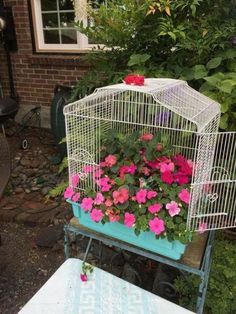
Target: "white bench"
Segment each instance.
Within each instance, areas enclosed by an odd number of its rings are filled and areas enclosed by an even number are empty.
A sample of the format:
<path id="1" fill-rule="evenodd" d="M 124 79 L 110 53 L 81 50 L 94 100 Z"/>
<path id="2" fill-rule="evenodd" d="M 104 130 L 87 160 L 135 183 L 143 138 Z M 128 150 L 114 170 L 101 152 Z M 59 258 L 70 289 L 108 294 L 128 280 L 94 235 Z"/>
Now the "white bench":
<path id="1" fill-rule="evenodd" d="M 100 269 L 95 267 L 87 282 L 82 282 L 80 278 L 82 260 L 71 258 L 64 262 L 61 266 L 43 286 L 21 310 L 18 314 L 186 314 L 194 313 L 179 306 L 127 282 Z"/>

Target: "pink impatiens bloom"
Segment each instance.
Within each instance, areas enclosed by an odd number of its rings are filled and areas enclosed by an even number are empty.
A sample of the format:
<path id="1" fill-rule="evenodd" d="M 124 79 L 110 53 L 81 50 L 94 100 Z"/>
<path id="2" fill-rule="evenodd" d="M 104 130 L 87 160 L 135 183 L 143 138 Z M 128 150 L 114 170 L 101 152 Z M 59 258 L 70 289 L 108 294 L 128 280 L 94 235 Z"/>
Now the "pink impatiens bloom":
<path id="1" fill-rule="evenodd" d="M 111 155 L 109 155 L 105 158 L 105 162 L 106 166 L 110 168 L 116 164 L 117 160 L 116 156 L 109 154 Z"/>
<path id="2" fill-rule="evenodd" d="M 104 177 L 100 179 L 96 181 L 96 182 L 101 189 L 102 192 L 106 192 L 110 190 L 111 189 L 110 178 L 108 177 Z"/>
<path id="3" fill-rule="evenodd" d="M 148 211 L 153 214 L 159 212 L 162 207 L 162 205 L 161 204 L 155 203 L 155 204 L 148 206 Z"/>
<path id="4" fill-rule="evenodd" d="M 119 175 L 122 177 L 126 174 L 134 174 L 137 168 L 134 163 L 129 164 L 131 165 L 124 165 L 120 167 L 119 171 Z"/>
<path id="5" fill-rule="evenodd" d="M 94 204 L 98 205 L 102 204 L 104 200 L 104 195 L 103 197 L 102 193 L 98 192 L 96 195 L 94 202 Z"/>
<path id="6" fill-rule="evenodd" d="M 126 202 L 128 200 L 129 196 L 129 192 L 126 188 L 122 188 L 118 190 L 113 192 L 112 195 L 114 200 L 114 204 L 118 204 L 118 203 L 122 204 Z"/>
<path id="7" fill-rule="evenodd" d="M 83 166 L 83 172 L 87 174 L 93 172 L 94 170 L 94 166 L 92 165 L 87 165 Z"/>
<path id="8" fill-rule="evenodd" d="M 151 199 L 157 196 L 157 192 L 155 191 L 148 191 L 147 194 L 147 199 Z"/>
<path id="9" fill-rule="evenodd" d="M 208 226 L 207 223 L 199 223 L 199 226 L 198 231 L 200 234 L 204 233 L 207 229 Z"/>
<path id="10" fill-rule="evenodd" d="M 105 203 L 104 203 L 107 207 L 111 207 L 113 205 L 113 201 L 110 199 L 106 199 Z"/>
<path id="11" fill-rule="evenodd" d="M 72 199 L 70 198 L 73 196 L 74 192 L 72 188 L 71 187 L 67 187 L 65 191 L 64 192 L 64 198 Z"/>
<path id="12" fill-rule="evenodd" d="M 180 193 L 178 195 L 179 199 L 184 202 L 184 203 L 189 204 L 190 200 L 190 194 L 188 190 L 186 189 L 182 189 Z"/>
<path id="13" fill-rule="evenodd" d="M 139 204 L 146 203 L 147 199 L 146 201 L 147 194 L 147 190 L 145 189 L 140 189 L 136 194 L 136 200 Z"/>
<path id="14" fill-rule="evenodd" d="M 164 233 L 165 227 L 164 222 L 163 220 L 156 217 L 155 218 L 149 221 L 149 226 L 151 231 L 157 235 L 160 235 L 163 231 Z"/>
<path id="15" fill-rule="evenodd" d="M 174 163 L 172 162 L 168 163 L 162 162 L 159 164 L 160 168 L 160 172 L 162 173 L 169 172 L 173 172 L 174 170 Z"/>
<path id="16" fill-rule="evenodd" d="M 167 171 L 161 174 L 161 180 L 165 183 L 169 184 L 170 185 L 174 182 L 174 178 L 172 174 L 173 173 L 171 173 Z"/>
<path id="17" fill-rule="evenodd" d="M 170 216 L 172 217 L 178 215 L 181 209 L 179 208 L 177 203 L 175 201 L 171 201 L 171 202 L 166 204 L 166 208 L 168 211 Z"/>
<path id="18" fill-rule="evenodd" d="M 104 215 L 102 211 L 102 210 L 94 208 L 90 213 L 90 216 L 93 221 L 98 222 L 101 220 Z"/>
<path id="19" fill-rule="evenodd" d="M 133 214 L 129 214 L 131 213 L 126 212 L 124 218 L 124 224 L 128 227 L 132 227 L 134 224 L 136 220 L 135 215 Z"/>
<path id="20" fill-rule="evenodd" d="M 120 220 L 120 216 L 113 213 L 109 213 L 108 217 L 109 215 L 109 221 L 112 222 L 116 222 Z"/>
<path id="21" fill-rule="evenodd" d="M 78 185 L 80 178 L 78 174 L 74 175 L 73 175 L 71 179 L 72 185 L 75 187 Z"/>
<path id="22" fill-rule="evenodd" d="M 189 181 L 189 177 L 182 173 L 177 173 L 175 174 L 174 175 L 174 182 L 176 182 L 179 186 L 180 184 L 180 186 L 188 183 Z"/>
<path id="23" fill-rule="evenodd" d="M 80 193 L 78 192 L 79 193 L 75 193 L 72 197 L 72 201 L 77 202 L 78 202 L 78 201 L 80 198 Z"/>
<path id="24" fill-rule="evenodd" d="M 152 140 L 153 136 L 153 134 L 146 133 L 144 134 L 139 138 L 144 141 L 148 141 Z"/>
<path id="25" fill-rule="evenodd" d="M 93 199 L 91 198 L 83 198 L 82 202 L 81 203 L 81 207 L 84 211 L 88 211 L 92 209 L 93 201 Z"/>

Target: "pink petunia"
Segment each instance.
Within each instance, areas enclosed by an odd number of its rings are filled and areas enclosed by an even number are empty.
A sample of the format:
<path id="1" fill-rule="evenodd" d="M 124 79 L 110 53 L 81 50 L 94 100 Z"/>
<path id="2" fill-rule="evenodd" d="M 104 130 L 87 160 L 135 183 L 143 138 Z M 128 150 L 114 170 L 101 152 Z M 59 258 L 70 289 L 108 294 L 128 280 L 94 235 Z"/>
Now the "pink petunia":
<path id="1" fill-rule="evenodd" d="M 91 198 L 83 198 L 82 202 L 81 203 L 81 207 L 84 211 L 88 211 L 92 209 L 93 201 L 93 199 Z"/>
<path id="2" fill-rule="evenodd" d="M 159 235 L 163 232 L 165 231 L 165 227 L 164 222 L 163 220 L 156 217 L 155 218 L 149 221 L 149 226 L 151 231 L 157 235 Z"/>
<path id="3" fill-rule="evenodd" d="M 184 203 L 189 204 L 190 200 L 190 194 L 188 190 L 186 189 L 182 189 L 180 193 L 178 195 L 179 199 L 184 202 Z"/>
<path id="4" fill-rule="evenodd" d="M 155 191 L 148 191 L 147 194 L 147 199 L 151 199 L 157 196 L 157 192 Z"/>
<path id="5" fill-rule="evenodd" d="M 126 226 L 131 228 L 134 224 L 136 220 L 135 215 L 133 214 L 129 214 L 131 213 L 126 212 L 124 216 L 124 223 Z"/>
<path id="6" fill-rule="evenodd" d="M 153 214 L 159 212 L 162 207 L 162 205 L 161 204 L 155 203 L 155 204 L 148 206 L 148 211 Z"/>
<path id="7" fill-rule="evenodd" d="M 141 140 L 146 141 L 151 141 L 153 138 L 153 134 L 146 133 L 144 134 L 140 137 Z"/>
<path id="8" fill-rule="evenodd" d="M 102 211 L 102 210 L 94 208 L 90 213 L 90 216 L 93 221 L 98 222 L 101 220 L 104 215 Z"/>
<path id="9" fill-rule="evenodd" d="M 181 209 L 179 208 L 177 203 L 175 201 L 171 201 L 171 202 L 166 204 L 166 209 L 168 210 L 169 214 L 171 217 L 175 216 L 179 214 Z"/>
<path id="10" fill-rule="evenodd" d="M 173 173 L 167 172 L 165 172 L 161 174 L 161 180 L 165 183 L 169 184 L 170 185 L 174 182 L 174 178 L 172 174 Z"/>
<path id="11" fill-rule="evenodd" d="M 113 192 L 112 195 L 114 200 L 114 204 L 118 204 L 118 203 L 122 204 L 126 202 L 128 200 L 129 196 L 129 192 L 126 188 L 122 188 L 118 190 Z"/>
<path id="12" fill-rule="evenodd" d="M 71 187 L 67 187 L 65 191 L 64 192 L 64 198 L 71 199 L 74 193 L 73 189 Z"/>
<path id="13" fill-rule="evenodd" d="M 72 197 L 72 201 L 77 202 L 78 202 L 78 201 L 80 198 L 80 193 L 79 192 L 75 193 Z"/>
<path id="14" fill-rule="evenodd" d="M 136 200 L 139 204 L 146 203 L 147 199 L 146 201 L 147 194 L 147 190 L 145 189 L 140 189 L 136 194 Z"/>
<path id="15" fill-rule="evenodd" d="M 116 156 L 109 154 L 111 155 L 109 155 L 105 158 L 105 162 L 106 166 L 110 168 L 114 166 L 117 162 L 117 160 Z"/>
<path id="16" fill-rule="evenodd" d="M 72 184 L 74 187 L 78 187 L 77 186 L 80 180 L 80 178 L 78 174 L 74 175 L 73 175 L 71 179 Z"/>
<path id="17" fill-rule="evenodd" d="M 207 223 L 199 223 L 199 226 L 198 231 L 201 235 L 203 233 L 207 230 L 208 226 Z"/>

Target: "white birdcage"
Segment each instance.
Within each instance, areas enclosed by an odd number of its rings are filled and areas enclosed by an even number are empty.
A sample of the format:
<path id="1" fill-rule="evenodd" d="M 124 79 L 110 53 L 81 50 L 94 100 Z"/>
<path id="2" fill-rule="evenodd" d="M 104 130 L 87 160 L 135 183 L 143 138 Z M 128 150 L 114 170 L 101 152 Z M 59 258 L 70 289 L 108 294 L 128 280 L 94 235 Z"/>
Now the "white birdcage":
<path id="1" fill-rule="evenodd" d="M 80 100 L 70 104 L 64 108 L 65 117 L 69 168 L 70 186 L 73 186 L 71 178 L 78 173 L 81 178 L 79 189 L 83 190 L 88 187 L 96 189 L 92 176 L 83 172 L 84 166 L 97 166 L 100 162 L 101 137 L 108 133 L 112 129 L 116 129 L 125 134 L 131 133 L 135 130 L 146 131 L 152 133 L 160 132 L 168 136 L 175 151 L 194 161 L 195 169 L 191 184 L 191 200 L 189 206 L 187 227 L 191 230 L 197 230 L 200 224 L 205 224 L 208 230 L 235 227 L 236 223 L 235 199 L 236 193 L 236 136 L 234 132 L 218 133 L 220 114 L 220 105 L 214 101 L 191 88 L 185 81 L 170 79 L 145 79 L 145 86 L 133 86 L 125 84 L 118 84 L 97 89 L 94 93 Z"/>

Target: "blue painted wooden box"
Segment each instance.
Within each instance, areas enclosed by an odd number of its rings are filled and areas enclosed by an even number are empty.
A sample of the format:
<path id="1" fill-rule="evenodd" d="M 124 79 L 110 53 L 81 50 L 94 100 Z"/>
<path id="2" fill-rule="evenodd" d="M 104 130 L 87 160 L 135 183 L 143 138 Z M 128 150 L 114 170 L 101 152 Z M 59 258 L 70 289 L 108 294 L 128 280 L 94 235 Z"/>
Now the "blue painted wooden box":
<path id="1" fill-rule="evenodd" d="M 105 224 L 95 222 L 91 220 L 89 213 L 87 213 L 81 208 L 79 204 L 68 200 L 68 202 L 72 205 L 73 211 L 74 216 L 78 219 L 80 224 L 93 230 L 123 241 L 137 246 L 170 258 L 176 260 L 180 259 L 185 250 L 186 245 L 176 240 L 171 242 L 166 239 L 156 239 L 154 233 L 150 232 L 143 232 L 138 236 L 134 233 L 134 229 L 126 227 L 126 226 L 118 222 L 109 222 Z"/>

